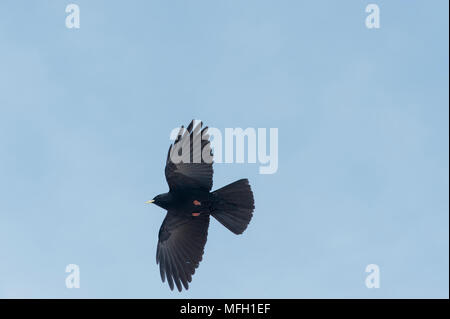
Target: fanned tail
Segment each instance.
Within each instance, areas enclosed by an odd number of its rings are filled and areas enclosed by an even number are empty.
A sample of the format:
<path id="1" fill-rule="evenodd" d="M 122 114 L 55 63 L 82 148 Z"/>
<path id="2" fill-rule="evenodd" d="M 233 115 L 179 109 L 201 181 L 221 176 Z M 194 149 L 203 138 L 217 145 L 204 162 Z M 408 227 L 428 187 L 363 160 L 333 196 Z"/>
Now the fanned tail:
<path id="1" fill-rule="evenodd" d="M 252 190 L 247 179 L 241 179 L 213 192 L 216 196 L 217 200 L 211 215 L 232 232 L 236 234 L 242 234 L 247 227 L 253 215 L 254 207 L 254 199 Z"/>

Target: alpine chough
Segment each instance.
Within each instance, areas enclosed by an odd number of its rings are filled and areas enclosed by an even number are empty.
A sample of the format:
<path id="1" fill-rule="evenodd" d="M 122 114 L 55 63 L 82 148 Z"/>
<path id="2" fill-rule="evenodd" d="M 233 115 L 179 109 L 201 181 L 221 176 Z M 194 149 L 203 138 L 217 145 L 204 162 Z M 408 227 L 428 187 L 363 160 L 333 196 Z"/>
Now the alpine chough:
<path id="1" fill-rule="evenodd" d="M 182 125 L 174 142 L 170 147 L 166 158 L 165 175 L 169 188 L 169 192 L 158 195 L 146 203 L 153 203 L 168 211 L 159 231 L 156 255 L 156 261 L 159 265 L 161 278 L 164 283 L 166 279 L 172 291 L 175 285 L 180 292 L 183 286 L 187 290 L 195 270 L 201 261 L 207 239 L 210 216 L 212 216 L 228 229 L 235 234 L 242 234 L 247 227 L 252 217 L 254 209 L 254 200 L 252 191 L 247 179 L 241 179 L 217 190 L 211 192 L 213 181 L 213 157 L 208 134 L 208 127 L 202 128 L 202 122 L 194 126 L 194 119 L 185 130 Z"/>

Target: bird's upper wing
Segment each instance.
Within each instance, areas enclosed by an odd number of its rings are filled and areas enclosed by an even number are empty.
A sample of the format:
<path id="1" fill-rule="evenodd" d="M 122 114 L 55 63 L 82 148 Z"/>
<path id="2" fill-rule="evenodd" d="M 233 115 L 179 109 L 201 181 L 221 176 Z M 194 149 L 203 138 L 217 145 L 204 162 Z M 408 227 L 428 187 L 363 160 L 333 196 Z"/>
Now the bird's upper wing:
<path id="1" fill-rule="evenodd" d="M 159 264 L 161 277 L 164 283 L 166 277 L 170 287 L 173 290 L 175 284 L 180 292 L 183 286 L 188 290 L 188 282 L 191 282 L 192 277 L 202 258 L 207 238 L 209 222 L 209 214 L 204 214 L 193 218 L 176 216 L 173 212 L 168 211 L 159 231 L 159 239 L 157 249 L 156 260 Z"/>
<path id="2" fill-rule="evenodd" d="M 170 146 L 166 161 L 165 173 L 167 182 L 171 191 L 183 190 L 185 188 L 198 188 L 210 191 L 212 187 L 212 182 L 213 170 L 212 166 L 213 162 L 213 156 L 207 131 L 208 127 L 202 128 L 202 122 L 194 127 L 194 121 L 192 121 L 187 128 L 181 127 L 175 142 Z"/>

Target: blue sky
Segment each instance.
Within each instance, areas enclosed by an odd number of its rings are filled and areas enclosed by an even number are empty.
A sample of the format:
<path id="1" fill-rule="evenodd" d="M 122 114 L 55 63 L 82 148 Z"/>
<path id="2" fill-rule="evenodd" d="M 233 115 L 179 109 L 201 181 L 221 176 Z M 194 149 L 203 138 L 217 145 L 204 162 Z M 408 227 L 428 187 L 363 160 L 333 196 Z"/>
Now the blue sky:
<path id="1" fill-rule="evenodd" d="M 447 297 L 449 289 L 449 188 L 448 1 L 372 1 L 380 6 L 381 29 L 365 28 L 367 1 L 119 1 L 72 1 L 80 6 L 81 29 L 65 28 L 66 1 L 11 1 L 0 2 L 0 297 L 7 298 L 122 298 L 390 298 Z M 172 292 L 161 282 L 155 260 L 157 234 L 165 212 L 143 202 L 168 189 L 163 172 L 170 130 L 193 119 L 202 119 L 207 125 L 223 129 L 227 127 L 279 128 L 279 169 L 275 175 L 260 175 L 256 164 L 215 164 L 214 189 L 246 176 L 255 192 L 256 210 L 247 232 L 237 237 L 213 220 L 203 260 L 187 293 Z M 81 267 L 81 289 L 65 288 L 65 265 L 73 263 Z M 380 266 L 380 289 L 367 289 L 364 283 L 366 265 L 374 263 Z"/>

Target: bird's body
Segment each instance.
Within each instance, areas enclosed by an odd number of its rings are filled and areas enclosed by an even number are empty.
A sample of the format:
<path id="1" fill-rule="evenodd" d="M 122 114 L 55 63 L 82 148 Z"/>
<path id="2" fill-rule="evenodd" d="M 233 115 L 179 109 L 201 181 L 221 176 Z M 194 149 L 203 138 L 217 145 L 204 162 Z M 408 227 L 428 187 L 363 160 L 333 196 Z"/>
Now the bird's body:
<path id="1" fill-rule="evenodd" d="M 158 195 L 148 203 L 154 203 L 168 211 L 159 231 L 157 252 L 156 259 L 160 266 L 161 277 L 164 282 L 167 277 L 170 288 L 174 289 L 175 284 L 180 292 L 183 285 L 187 290 L 189 285 L 202 257 L 207 238 L 210 216 L 212 216 L 235 234 L 242 234 L 247 227 L 252 217 L 254 206 L 253 194 L 247 179 L 242 179 L 211 192 L 213 171 L 212 166 L 212 153 L 206 127 L 202 129 L 201 123 L 194 128 L 194 121 L 192 121 L 185 131 L 182 126 L 174 143 L 170 146 L 166 162 L 165 173 L 169 188 L 169 192 Z"/>
<path id="2" fill-rule="evenodd" d="M 212 206 L 214 202 L 215 196 L 213 193 L 202 190 L 193 189 L 188 191 L 178 192 L 174 192 L 170 191 L 167 193 L 161 194 L 160 202 L 159 206 L 169 211 L 172 211 L 178 215 L 187 217 L 192 216 L 192 213 L 206 213 L 210 214 L 213 208 Z"/>

